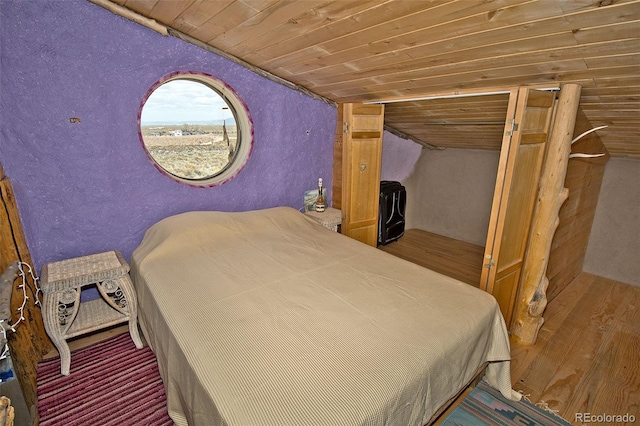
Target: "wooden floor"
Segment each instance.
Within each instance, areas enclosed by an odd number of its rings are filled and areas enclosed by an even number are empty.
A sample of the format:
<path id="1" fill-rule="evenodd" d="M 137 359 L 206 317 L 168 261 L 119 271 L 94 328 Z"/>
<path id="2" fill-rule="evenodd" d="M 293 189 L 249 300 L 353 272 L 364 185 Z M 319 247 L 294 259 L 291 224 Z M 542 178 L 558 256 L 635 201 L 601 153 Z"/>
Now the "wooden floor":
<path id="1" fill-rule="evenodd" d="M 484 247 L 453 239 L 418 229 L 408 229 L 400 239 L 379 248 L 384 251 L 432 270 L 457 279 L 461 281 L 478 287 L 480 282 L 481 269 L 484 252 Z"/>
<path id="2" fill-rule="evenodd" d="M 522 392 L 534 402 L 545 402 L 569 421 L 574 422 L 578 413 L 632 415 L 640 423 L 640 288 L 582 272 L 575 280 L 555 298 L 550 302 L 544 315 L 545 321 L 534 346 L 523 346 L 512 343 L 512 374 L 513 388 Z"/>
<path id="3" fill-rule="evenodd" d="M 512 343 L 512 386 L 535 403 L 545 403 L 572 424 L 582 424 L 576 416 L 586 412 L 592 415 L 632 415 L 640 424 L 640 288 L 582 272 L 548 306 L 544 314 L 545 322 L 540 331 L 536 345 L 524 346 Z M 460 275 L 467 275 L 460 280 L 474 285 L 479 281 L 479 270 L 473 270 L 474 263 L 480 268 L 477 258 L 479 252 L 471 249 L 464 243 L 427 233 L 408 230 L 399 241 L 380 248 L 385 251 L 459 279 Z M 462 246 L 459 257 L 455 252 Z M 606 424 L 623 424 L 612 422 Z"/>

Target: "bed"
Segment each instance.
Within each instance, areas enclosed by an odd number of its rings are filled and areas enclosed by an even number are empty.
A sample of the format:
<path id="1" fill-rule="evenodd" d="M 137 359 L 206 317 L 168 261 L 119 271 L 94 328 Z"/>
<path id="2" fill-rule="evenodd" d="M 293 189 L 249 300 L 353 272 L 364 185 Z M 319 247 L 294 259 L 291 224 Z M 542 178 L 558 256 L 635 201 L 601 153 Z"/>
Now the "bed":
<path id="1" fill-rule="evenodd" d="M 177 425 L 281 426 L 326 425 L 425 425 L 441 407 L 467 385 L 485 365 L 485 379 L 509 398 L 519 398 L 511 389 L 508 333 L 494 297 L 473 287 L 398 258 L 326 229 L 293 208 L 280 207 L 246 212 L 190 212 L 169 217 L 150 227 L 131 258 L 131 274 L 138 296 L 140 325 L 149 344 L 155 353 L 166 389 L 169 413 Z"/>

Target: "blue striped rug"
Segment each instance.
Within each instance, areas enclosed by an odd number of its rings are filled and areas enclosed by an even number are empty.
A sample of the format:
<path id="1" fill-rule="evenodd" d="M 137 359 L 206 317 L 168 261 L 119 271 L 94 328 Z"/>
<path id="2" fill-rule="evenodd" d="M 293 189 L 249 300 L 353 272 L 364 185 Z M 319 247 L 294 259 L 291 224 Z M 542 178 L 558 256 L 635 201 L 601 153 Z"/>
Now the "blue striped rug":
<path id="1" fill-rule="evenodd" d="M 570 426 L 570 423 L 560 417 L 537 406 L 523 399 L 519 401 L 510 401 L 503 397 L 500 392 L 481 381 L 452 413 L 444 419 L 442 425 L 447 426 L 552 426 L 560 425 L 565 426 Z"/>

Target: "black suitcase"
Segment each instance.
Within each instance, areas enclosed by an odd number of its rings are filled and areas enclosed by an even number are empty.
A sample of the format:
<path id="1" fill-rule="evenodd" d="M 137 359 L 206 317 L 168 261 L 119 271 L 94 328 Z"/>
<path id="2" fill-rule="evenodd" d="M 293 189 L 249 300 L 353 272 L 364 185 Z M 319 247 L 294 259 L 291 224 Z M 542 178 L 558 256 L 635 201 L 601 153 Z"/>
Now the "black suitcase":
<path id="1" fill-rule="evenodd" d="M 399 182 L 395 181 L 382 181 L 380 185 L 379 213 L 378 224 L 378 245 L 385 245 L 398 239 L 404 234 L 405 226 L 406 190 L 404 186 Z"/>

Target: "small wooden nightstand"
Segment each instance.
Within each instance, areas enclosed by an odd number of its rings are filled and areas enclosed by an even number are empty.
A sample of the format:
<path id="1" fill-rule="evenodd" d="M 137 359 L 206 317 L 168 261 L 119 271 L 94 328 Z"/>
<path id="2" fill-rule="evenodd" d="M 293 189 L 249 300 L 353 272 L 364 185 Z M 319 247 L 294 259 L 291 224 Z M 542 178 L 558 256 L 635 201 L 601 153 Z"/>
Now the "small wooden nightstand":
<path id="1" fill-rule="evenodd" d="M 78 336 L 128 321 L 130 335 L 137 348 L 144 347 L 137 329 L 137 300 L 129 274 L 129 266 L 119 252 L 111 251 L 45 264 L 42 269 L 41 278 L 41 288 L 44 296 L 42 310 L 45 329 L 60 354 L 62 375 L 69 375 L 71 358 L 69 348 L 66 340 Z M 102 298 L 82 302 L 80 298 L 82 287 L 95 285 Z"/>
<path id="2" fill-rule="evenodd" d="M 341 219 L 342 215 L 340 210 L 329 207 L 323 212 L 309 211 L 305 212 L 306 215 L 324 227 L 336 232 L 338 231 L 338 227 L 341 223 Z"/>

